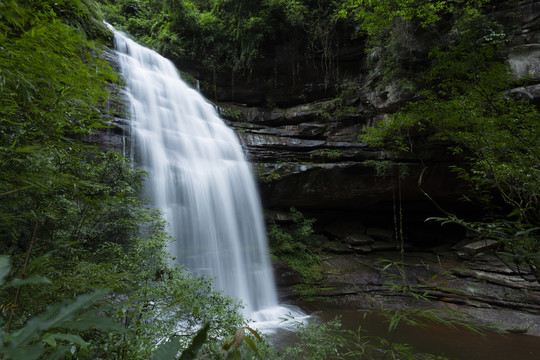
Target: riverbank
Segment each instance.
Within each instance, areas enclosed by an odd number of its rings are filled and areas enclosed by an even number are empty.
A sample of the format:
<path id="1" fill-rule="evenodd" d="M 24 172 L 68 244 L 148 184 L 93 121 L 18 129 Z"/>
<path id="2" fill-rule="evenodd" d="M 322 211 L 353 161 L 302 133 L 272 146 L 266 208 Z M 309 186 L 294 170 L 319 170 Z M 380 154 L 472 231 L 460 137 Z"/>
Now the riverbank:
<path id="1" fill-rule="evenodd" d="M 467 251 L 467 242 L 455 245 L 447 244 L 427 249 L 410 248 L 404 252 L 387 250 L 364 252 L 358 250 L 346 253 L 327 252 L 320 257 L 322 280 L 311 286 L 311 294 L 307 295 L 298 291 L 299 278 L 286 269 L 277 269 L 277 279 L 281 297 L 285 302 L 298 303 L 310 311 L 343 309 L 352 310 L 408 309 L 412 308 L 427 309 L 437 309 L 449 313 L 459 312 L 466 321 L 496 328 L 501 332 L 526 334 L 540 336 L 540 287 L 536 281 L 522 269 L 511 268 L 500 259 L 486 253 Z"/>

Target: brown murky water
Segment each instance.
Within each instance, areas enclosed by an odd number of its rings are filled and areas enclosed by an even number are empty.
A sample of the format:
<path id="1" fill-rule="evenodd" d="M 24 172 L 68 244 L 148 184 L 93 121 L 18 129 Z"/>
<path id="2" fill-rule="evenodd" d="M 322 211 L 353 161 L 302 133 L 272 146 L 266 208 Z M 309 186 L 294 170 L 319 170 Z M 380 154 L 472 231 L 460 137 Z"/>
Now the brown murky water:
<path id="1" fill-rule="evenodd" d="M 436 355 L 443 355 L 453 359 L 468 360 L 540 360 L 540 337 L 522 334 L 501 334 L 490 332 L 486 333 L 482 336 L 465 329 L 453 329 L 439 325 L 434 325 L 424 328 L 403 325 L 399 325 L 395 334 L 388 334 L 388 325 L 379 316 L 373 315 L 364 316 L 362 312 L 352 311 L 326 310 L 316 314 L 321 320 L 325 321 L 333 319 L 339 315 L 344 329 L 356 330 L 360 325 L 366 331 L 366 335 L 382 336 L 388 339 L 392 338 L 393 342 L 405 343 L 412 346 L 419 352 L 424 352 Z"/>
<path id="2" fill-rule="evenodd" d="M 451 359 L 460 360 L 540 360 L 540 337 L 522 334 L 502 334 L 491 332 L 487 332 L 482 336 L 465 329 L 454 329 L 439 325 L 433 325 L 423 328 L 400 324 L 394 334 L 388 333 L 388 324 L 379 316 L 372 314 L 365 316 L 363 312 L 342 310 L 323 310 L 312 315 L 322 321 L 328 321 L 337 317 L 341 318 L 342 328 L 355 331 L 360 325 L 364 331 L 362 335 L 383 337 L 396 343 L 403 343 L 411 346 L 419 353 L 427 353 L 435 355 L 441 355 Z M 270 341 L 280 347 L 294 344 L 295 340 L 294 332 L 285 330 L 269 334 Z"/>

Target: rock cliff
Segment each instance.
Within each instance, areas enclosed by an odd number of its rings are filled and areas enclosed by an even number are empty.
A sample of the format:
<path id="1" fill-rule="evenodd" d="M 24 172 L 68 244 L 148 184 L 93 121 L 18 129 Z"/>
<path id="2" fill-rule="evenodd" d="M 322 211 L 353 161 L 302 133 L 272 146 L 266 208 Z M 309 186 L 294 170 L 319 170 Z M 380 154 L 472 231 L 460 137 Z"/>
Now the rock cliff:
<path id="1" fill-rule="evenodd" d="M 356 212 L 372 218 L 392 211 L 398 191 L 403 206 L 408 213 L 436 215 L 438 210 L 432 200 L 449 211 L 459 210 L 470 213 L 477 211 L 457 201 L 467 190 L 449 169 L 449 165 L 459 163 L 460 159 L 451 156 L 446 150 L 445 144 L 418 140 L 423 146 L 417 157 L 402 153 L 385 153 L 369 147 L 359 141 L 358 136 L 364 127 L 374 125 L 382 118 L 400 109 L 403 104 L 417 97 L 405 87 L 395 84 L 379 87 L 377 82 L 381 75 L 376 63 L 370 69 L 360 42 L 349 43 L 351 50 L 341 50 L 348 54 L 340 65 L 348 85 L 341 86 L 341 94 L 311 102 L 282 108 L 247 106 L 253 101 L 238 95 L 236 103 L 221 102 L 224 117 L 237 132 L 252 162 L 259 181 L 264 205 L 270 209 L 287 209 L 292 206 L 307 211 L 323 213 L 328 210 Z M 492 17 L 502 24 L 509 35 L 508 62 L 516 78 L 528 77 L 527 85 L 511 90 L 511 94 L 540 105 L 540 1 L 529 0 L 516 2 L 503 2 L 493 7 Z M 352 71 L 351 63 L 357 63 L 356 72 Z M 422 37 L 420 33 L 417 40 L 421 48 Z M 283 88 L 283 95 L 289 91 Z"/>

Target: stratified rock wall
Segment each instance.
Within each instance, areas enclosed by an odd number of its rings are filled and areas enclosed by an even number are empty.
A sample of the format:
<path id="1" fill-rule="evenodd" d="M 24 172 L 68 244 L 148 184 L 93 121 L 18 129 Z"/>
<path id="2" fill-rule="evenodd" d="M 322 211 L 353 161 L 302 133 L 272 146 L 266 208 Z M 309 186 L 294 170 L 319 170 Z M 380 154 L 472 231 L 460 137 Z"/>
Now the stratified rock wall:
<path id="1" fill-rule="evenodd" d="M 482 216 L 478 209 L 471 208 L 458 201 L 468 191 L 448 166 L 458 164 L 461 160 L 449 155 L 444 144 L 428 143 L 422 138 L 415 147 L 422 150 L 416 156 L 402 153 L 385 153 L 369 147 L 359 141 L 358 136 L 366 126 L 371 126 L 389 114 L 399 110 L 407 102 L 418 97 L 406 87 L 396 84 L 380 87 L 377 83 L 377 69 L 369 69 L 364 55 L 356 48 L 346 60 L 357 63 L 357 75 L 349 74 L 348 86 L 354 90 L 346 97 L 326 99 L 282 109 L 248 106 L 223 102 L 224 107 L 235 113 L 235 117 L 225 115 L 232 127 L 236 129 L 258 176 L 264 204 L 267 208 L 286 209 L 293 206 L 301 209 L 313 211 L 335 210 L 374 214 L 385 214 L 394 210 L 398 192 L 401 205 L 414 212 L 435 215 L 442 215 L 437 206 L 450 211 L 458 209 L 473 216 Z M 529 78 L 526 84 L 509 92 L 512 96 L 522 98 L 540 106 L 540 0 L 498 2 L 490 15 L 502 24 L 510 35 L 508 62 L 516 78 Z M 425 40 L 419 33 L 418 46 Z"/>
<path id="2" fill-rule="evenodd" d="M 397 205 L 407 210 L 407 216 L 423 221 L 427 216 L 437 214 L 436 205 L 423 194 L 428 193 L 432 199 L 452 209 L 456 207 L 456 200 L 466 191 L 464 187 L 449 170 L 448 165 L 457 163 L 447 152 L 444 144 L 426 144 L 419 155 L 424 159 L 421 163 L 415 155 L 404 153 L 390 153 L 371 148 L 359 141 L 358 135 L 364 127 L 375 121 L 381 116 L 380 111 L 366 100 L 353 100 L 348 112 L 330 117 L 325 110 L 328 106 L 327 101 L 301 105 L 284 110 L 244 107 L 227 103 L 228 112 L 223 113 L 231 119 L 231 111 L 237 115 L 227 123 L 236 130 L 246 150 L 258 179 L 264 206 L 268 209 L 286 211 L 292 207 L 309 212 L 320 221 L 329 220 L 329 212 L 357 213 L 363 218 L 392 227 L 392 215 Z M 423 179 L 419 187 L 420 174 Z"/>

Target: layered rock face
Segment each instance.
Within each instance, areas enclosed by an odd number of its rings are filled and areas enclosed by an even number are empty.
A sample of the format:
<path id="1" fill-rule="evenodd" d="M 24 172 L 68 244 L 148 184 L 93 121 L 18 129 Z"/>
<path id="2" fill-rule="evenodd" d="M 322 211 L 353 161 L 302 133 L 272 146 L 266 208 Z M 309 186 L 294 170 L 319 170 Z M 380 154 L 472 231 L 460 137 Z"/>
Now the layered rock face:
<path id="1" fill-rule="evenodd" d="M 373 218 L 380 214 L 391 214 L 398 201 L 403 205 L 408 204 L 408 214 L 432 212 L 435 205 L 424 195 L 425 191 L 436 201 L 448 204 L 455 203 L 455 199 L 466 190 L 447 169 L 451 159 L 444 147 L 439 144 L 426 145 L 420 155 L 429 162 L 420 163 L 414 155 L 402 153 L 385 153 L 360 142 L 358 136 L 362 129 L 377 119 L 379 111 L 366 100 L 353 99 L 347 108 L 351 112 L 330 117 L 326 112 L 328 101 L 302 105 L 284 110 L 272 110 L 244 107 L 232 104 L 226 106 L 236 114 L 235 121 L 229 120 L 229 125 L 235 128 L 249 156 L 259 180 L 263 204 L 269 209 L 287 209 L 295 207 L 324 217 L 323 213 L 330 211 L 357 213 Z M 234 118 L 230 111 L 224 114 L 230 119 Z"/>
<path id="2" fill-rule="evenodd" d="M 452 158 L 446 151 L 445 144 L 427 143 L 422 147 L 422 139 L 414 146 L 421 150 L 415 155 L 398 153 L 385 153 L 361 143 L 358 136 L 366 126 L 372 126 L 380 119 L 400 109 L 402 105 L 416 97 L 406 89 L 396 84 L 390 84 L 383 88 L 377 87 L 378 70 L 368 69 L 364 53 L 355 48 L 341 65 L 351 77 L 353 90 L 348 96 L 336 97 L 281 109 L 262 107 L 252 107 L 235 103 L 221 103 L 228 110 L 223 113 L 242 141 L 258 175 L 262 197 L 266 207 L 272 209 L 287 209 L 294 206 L 304 211 L 321 212 L 329 210 L 355 212 L 374 217 L 394 211 L 397 197 L 408 213 L 439 215 L 437 205 L 449 211 L 462 211 L 472 213 L 477 211 L 457 201 L 467 190 L 449 169 L 449 165 L 459 164 L 460 159 Z M 492 16 L 505 26 L 507 32 L 511 32 L 508 61 L 516 78 L 529 77 L 527 85 L 511 91 L 512 95 L 540 105 L 540 0 L 513 2 L 500 2 Z M 357 65 L 356 74 L 352 76 L 350 63 L 356 61 Z M 251 103 L 246 96 L 245 103 Z"/>
<path id="3" fill-rule="evenodd" d="M 127 104 L 124 103 L 125 99 L 122 93 L 122 89 L 113 84 L 109 84 L 108 92 L 110 96 L 108 100 L 104 105 L 103 112 L 107 114 L 109 127 L 88 136 L 87 141 L 92 144 L 96 144 L 105 149 L 119 151 L 126 155 L 129 151 L 129 136 L 130 122 L 129 115 L 127 111 Z M 120 72 L 117 55 L 113 49 L 108 47 L 104 46 L 101 58 L 109 63 L 116 72 Z"/>
<path id="4" fill-rule="evenodd" d="M 528 78 L 528 85 L 514 89 L 510 92 L 519 98 L 531 102 L 540 108 L 540 1 L 534 0 L 522 1 L 513 13 L 515 17 L 511 22 L 515 27 L 515 32 L 511 38 L 511 45 L 508 57 L 508 61 L 511 67 L 513 74 L 516 79 Z"/>

